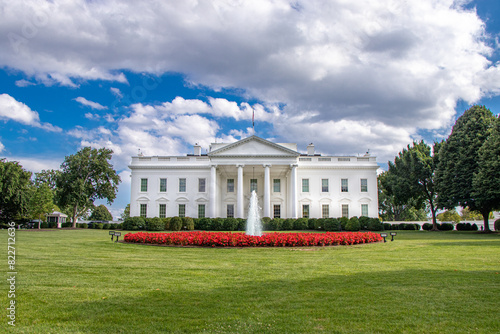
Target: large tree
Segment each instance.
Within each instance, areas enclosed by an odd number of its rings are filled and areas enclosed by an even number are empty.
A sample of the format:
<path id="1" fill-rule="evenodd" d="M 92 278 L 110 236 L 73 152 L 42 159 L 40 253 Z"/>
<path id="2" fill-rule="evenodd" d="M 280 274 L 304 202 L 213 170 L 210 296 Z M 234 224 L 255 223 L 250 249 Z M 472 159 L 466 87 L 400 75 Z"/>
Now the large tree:
<path id="1" fill-rule="evenodd" d="M 412 199 L 417 210 L 426 206 L 431 212 L 433 224 L 433 230 L 438 230 L 437 226 L 436 215 L 437 206 L 435 184 L 435 170 L 438 158 L 436 154 L 432 154 L 430 147 L 422 141 L 407 146 L 395 159 L 393 163 L 389 161 L 389 167 L 386 185 L 390 194 L 394 196 L 396 204 L 408 203 Z M 435 143 L 434 148 L 435 152 L 439 150 L 440 143 Z"/>
<path id="2" fill-rule="evenodd" d="M 390 177 L 387 171 L 378 176 L 378 186 L 379 214 L 381 219 L 385 221 L 427 221 L 427 213 L 426 208 L 422 207 L 416 208 L 417 201 L 411 198 L 406 202 L 398 201 L 393 193 L 388 190 L 388 182 Z"/>
<path id="3" fill-rule="evenodd" d="M 473 178 L 473 188 L 472 195 L 476 201 L 476 206 L 482 207 L 483 220 L 485 223 L 485 227 L 488 222 L 488 218 L 492 218 L 491 211 L 500 209 L 500 118 L 496 118 L 494 125 L 491 129 L 488 137 L 482 146 L 479 151 L 479 167 Z M 486 211 L 488 213 L 485 220 Z"/>
<path id="4" fill-rule="evenodd" d="M 106 206 L 102 204 L 94 208 L 90 217 L 91 220 L 108 221 L 112 221 L 113 219 L 112 215 L 106 207 Z"/>
<path id="5" fill-rule="evenodd" d="M 487 140 L 496 119 L 492 112 L 484 106 L 475 105 L 464 112 L 462 116 L 458 118 L 449 137 L 443 144 L 439 151 L 439 162 L 436 175 L 437 177 L 438 205 L 443 208 L 452 209 L 458 206 L 467 207 L 471 210 L 482 212 L 485 230 L 490 231 L 488 219 L 489 214 L 494 206 L 495 200 L 490 197 L 494 192 L 489 192 L 484 198 L 480 195 L 483 190 L 488 192 L 487 182 L 498 183 L 498 177 L 495 179 L 495 171 L 488 168 L 496 163 L 489 164 L 489 159 L 498 160 L 498 155 L 489 157 L 484 155 L 495 151 L 488 148 L 480 150 Z M 483 152 L 482 159 L 480 152 Z M 474 185 L 474 178 L 477 179 Z M 488 166 L 480 166 L 485 164 Z"/>
<path id="6" fill-rule="evenodd" d="M 76 227 L 76 220 L 77 216 L 83 213 L 93 206 L 93 202 L 98 199 L 107 199 L 108 204 L 112 203 L 116 197 L 116 193 L 120 182 L 120 177 L 113 168 L 110 162 L 113 151 L 105 148 L 98 149 L 94 149 L 90 147 L 85 147 L 73 155 L 67 156 L 61 166 L 61 173 L 57 180 L 57 187 L 59 203 L 63 206 L 70 205 L 72 208 L 72 217 L 73 227 Z"/>
<path id="7" fill-rule="evenodd" d="M 16 161 L 10 162 L 5 159 L 0 159 L 0 221 L 7 223 L 13 220 L 25 217 L 27 214 L 28 205 L 31 193 L 30 187 L 31 185 L 31 172 L 24 170 L 22 166 Z"/>
<path id="8" fill-rule="evenodd" d="M 49 185 L 45 183 L 38 184 L 38 186 L 34 185 L 29 203 L 29 214 L 32 219 L 38 219 L 38 227 L 40 230 L 41 221 L 44 220 L 46 214 L 52 212 L 56 207 L 53 201 L 54 196 L 52 190 Z"/>

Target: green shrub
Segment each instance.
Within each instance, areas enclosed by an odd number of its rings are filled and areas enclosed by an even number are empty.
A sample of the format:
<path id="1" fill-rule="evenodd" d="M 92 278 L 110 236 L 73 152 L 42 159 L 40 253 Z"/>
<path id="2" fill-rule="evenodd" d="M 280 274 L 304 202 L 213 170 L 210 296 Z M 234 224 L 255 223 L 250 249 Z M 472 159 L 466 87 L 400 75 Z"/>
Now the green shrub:
<path id="1" fill-rule="evenodd" d="M 284 221 L 284 219 L 278 218 L 274 218 L 269 222 L 268 226 L 268 230 L 273 231 L 279 231 L 282 229 L 282 225 Z"/>
<path id="2" fill-rule="evenodd" d="M 320 218 L 314 220 L 314 227 L 313 225 L 312 229 L 317 230 L 325 230 L 325 223 L 327 219 L 327 218 Z M 329 219 L 334 219 L 332 218 L 328 218 Z"/>
<path id="3" fill-rule="evenodd" d="M 182 228 L 183 230 L 187 230 L 191 231 L 194 230 L 194 222 L 193 218 L 189 217 L 183 217 L 182 220 Z"/>
<path id="4" fill-rule="evenodd" d="M 223 230 L 228 231 L 236 231 L 238 227 L 238 223 L 237 219 L 230 217 L 229 218 L 225 218 L 223 222 Z"/>
<path id="5" fill-rule="evenodd" d="M 341 227 L 341 224 L 339 220 L 334 218 L 325 218 L 327 219 L 323 219 L 323 224 L 322 229 L 326 231 L 340 231 Z"/>
<path id="6" fill-rule="evenodd" d="M 500 219 L 497 219 L 494 223 L 494 227 L 495 231 L 500 231 Z"/>
<path id="7" fill-rule="evenodd" d="M 443 223 L 438 225 L 438 229 L 442 231 L 449 231 L 454 229 L 454 228 L 453 224 L 449 223 Z"/>
<path id="8" fill-rule="evenodd" d="M 170 230 L 170 222 L 171 218 L 169 217 L 165 217 L 167 218 L 160 218 L 164 226 L 163 229 L 166 230 Z"/>
<path id="9" fill-rule="evenodd" d="M 237 230 L 240 231 L 245 231 L 246 227 L 246 220 L 242 218 L 237 218 L 238 224 Z"/>
<path id="10" fill-rule="evenodd" d="M 172 231 L 179 231 L 181 230 L 183 225 L 182 218 L 175 216 L 176 217 L 172 217 L 170 221 L 170 227 Z"/>
<path id="11" fill-rule="evenodd" d="M 422 230 L 430 231 L 432 229 L 433 225 L 432 223 L 424 223 L 422 227 L 424 229 Z"/>
<path id="12" fill-rule="evenodd" d="M 291 218 L 287 218 L 289 219 L 285 219 L 282 224 L 282 230 L 292 230 L 293 228 L 294 223 L 295 219 Z"/>
<path id="13" fill-rule="evenodd" d="M 146 224 L 144 219 L 143 217 L 139 217 L 135 216 L 137 217 L 127 217 L 124 221 L 121 227 L 125 230 L 133 230 L 131 231 L 138 230 L 143 230 L 146 228 Z"/>
<path id="14" fill-rule="evenodd" d="M 269 217 L 263 217 L 262 219 L 261 217 L 262 225 L 265 226 L 267 225 L 265 224 L 268 224 L 272 219 Z"/>
<path id="15" fill-rule="evenodd" d="M 384 230 L 384 226 L 379 219 L 380 218 L 368 218 L 366 227 L 367 227 L 368 230 L 373 231 L 382 231 Z M 360 216 L 360 220 L 361 222 L 361 218 Z"/>
<path id="16" fill-rule="evenodd" d="M 340 221 L 341 227 L 342 230 L 346 230 L 346 225 L 349 221 L 349 218 L 345 217 L 341 217 L 337 219 Z"/>
<path id="17" fill-rule="evenodd" d="M 357 219 L 359 220 L 360 228 L 360 229 L 365 230 L 370 230 L 369 226 L 370 218 L 366 216 L 361 216 Z"/>
<path id="18" fill-rule="evenodd" d="M 308 221 L 308 229 L 311 230 L 315 230 L 316 223 L 318 219 L 314 218 L 309 218 Z"/>
<path id="19" fill-rule="evenodd" d="M 347 223 L 346 222 L 345 230 L 350 231 L 359 231 L 360 229 L 360 225 L 359 220 L 358 218 L 354 216 L 355 217 L 351 217 Z"/>
<path id="20" fill-rule="evenodd" d="M 383 226 L 384 230 L 391 230 L 392 228 L 392 224 L 388 223 L 383 223 Z"/>
<path id="21" fill-rule="evenodd" d="M 155 218 L 148 218 L 146 221 L 146 229 L 149 231 L 160 231 L 164 230 L 165 226 L 165 224 L 163 220 L 157 217 L 153 217 Z"/>
<path id="22" fill-rule="evenodd" d="M 308 218 L 299 218 L 293 222 L 293 230 L 306 230 L 309 228 L 308 223 Z"/>
<path id="23" fill-rule="evenodd" d="M 103 229 L 109 229 L 107 230 L 111 229 L 112 224 L 108 223 L 105 223 L 103 227 Z"/>
<path id="24" fill-rule="evenodd" d="M 198 230 L 210 230 L 211 223 L 211 219 L 207 217 L 203 218 L 201 218 L 196 221 L 198 222 L 195 222 L 195 229 Z"/>
<path id="25" fill-rule="evenodd" d="M 116 224 L 115 223 L 113 229 L 121 229 L 122 228 L 122 224 L 120 223 Z"/>
<path id="26" fill-rule="evenodd" d="M 421 225 L 417 223 L 414 223 L 415 230 L 419 231 L 421 229 Z"/>
<path id="27" fill-rule="evenodd" d="M 42 222 L 40 226 L 42 227 L 40 228 L 49 228 L 49 224 L 46 222 Z"/>
<path id="28" fill-rule="evenodd" d="M 224 229 L 224 218 L 223 218 L 217 217 L 219 218 L 215 218 L 211 219 L 211 222 L 209 230 L 214 231 L 223 231 Z"/>
<path id="29" fill-rule="evenodd" d="M 102 223 L 96 223 L 95 225 L 94 223 L 94 228 L 97 229 L 102 229 L 104 228 L 104 224 Z"/>
<path id="30" fill-rule="evenodd" d="M 476 223 L 473 223 L 471 227 L 471 230 L 474 231 L 478 231 L 478 227 Z"/>

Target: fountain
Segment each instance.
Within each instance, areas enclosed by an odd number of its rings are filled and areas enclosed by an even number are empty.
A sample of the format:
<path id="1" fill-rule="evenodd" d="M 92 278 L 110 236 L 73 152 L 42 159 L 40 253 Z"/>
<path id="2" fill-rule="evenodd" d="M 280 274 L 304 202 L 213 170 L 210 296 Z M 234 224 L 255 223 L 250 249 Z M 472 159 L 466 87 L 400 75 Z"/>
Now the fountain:
<path id="1" fill-rule="evenodd" d="M 257 193 L 253 190 L 251 195 L 248 215 L 246 227 L 246 235 L 261 236 L 262 234 L 262 222 L 260 218 L 258 202 Z"/>

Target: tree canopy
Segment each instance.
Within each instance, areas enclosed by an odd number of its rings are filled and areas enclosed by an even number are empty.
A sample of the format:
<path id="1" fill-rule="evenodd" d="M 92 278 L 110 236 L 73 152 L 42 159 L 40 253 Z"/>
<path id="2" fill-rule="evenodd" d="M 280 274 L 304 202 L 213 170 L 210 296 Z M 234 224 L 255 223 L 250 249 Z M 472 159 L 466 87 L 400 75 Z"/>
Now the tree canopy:
<path id="1" fill-rule="evenodd" d="M 0 159 L 0 221 L 7 223 L 16 219 L 26 217 L 29 204 L 31 179 L 31 172 L 24 170 L 22 166 L 16 161 L 10 162 L 5 159 Z"/>
<path id="2" fill-rule="evenodd" d="M 91 220 L 108 221 L 112 221 L 113 219 L 112 215 L 106 207 L 106 206 L 102 204 L 94 208 L 90 217 Z"/>
<path id="3" fill-rule="evenodd" d="M 436 200 L 435 182 L 434 180 L 437 161 L 437 154 L 432 155 L 430 147 L 422 141 L 420 142 L 415 142 L 399 153 L 393 163 L 389 161 L 389 168 L 386 178 L 385 185 L 390 195 L 394 195 L 395 203 L 400 205 L 406 203 L 412 200 L 416 209 L 420 209 L 426 207 L 430 209 L 433 221 L 433 228 L 437 231 L 436 214 L 437 205 Z M 439 149 L 440 144 L 436 143 L 434 147 L 435 152 Z"/>
<path id="4" fill-rule="evenodd" d="M 93 202 L 98 199 L 107 199 L 108 204 L 112 203 L 116 197 L 116 193 L 120 182 L 120 178 L 109 161 L 111 160 L 113 151 L 105 148 L 95 149 L 89 147 L 85 147 L 73 155 L 67 156 L 61 166 L 61 173 L 57 179 L 56 183 L 57 187 L 59 202 L 62 206 L 70 205 L 73 209 L 72 215 L 73 227 L 76 227 L 76 218 L 78 214 L 86 211 L 93 206 Z"/>
<path id="5" fill-rule="evenodd" d="M 495 191 L 491 191 L 486 181 L 499 182 L 498 177 L 494 181 L 495 171 L 491 169 L 498 164 L 498 155 L 491 156 L 494 152 L 494 138 L 487 148 L 481 149 L 490 135 L 496 119 L 490 110 L 483 106 L 476 105 L 467 110 L 457 120 L 448 139 L 443 143 L 439 151 L 439 161 L 436 175 L 437 179 L 438 207 L 452 209 L 457 206 L 467 207 L 471 210 L 476 210 L 482 213 L 484 221 L 485 230 L 489 232 L 488 216 L 498 199 L 495 200 Z M 480 195 L 483 191 L 488 192 L 484 196 Z"/>

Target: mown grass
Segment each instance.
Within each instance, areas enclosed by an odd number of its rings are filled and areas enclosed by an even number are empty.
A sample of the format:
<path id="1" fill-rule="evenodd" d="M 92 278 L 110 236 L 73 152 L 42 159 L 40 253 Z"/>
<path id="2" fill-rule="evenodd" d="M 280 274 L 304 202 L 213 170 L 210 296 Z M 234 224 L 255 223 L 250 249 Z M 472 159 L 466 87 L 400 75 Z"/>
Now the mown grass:
<path id="1" fill-rule="evenodd" d="M 110 242 L 107 230 L 63 230 L 43 232 L 16 231 L 16 268 L 18 272 L 16 286 L 16 328 L 8 326 L 6 316 L 2 316 L 0 331 L 19 333 L 325 333 L 500 333 L 498 314 L 500 303 L 500 236 L 496 234 L 479 234 L 471 232 L 399 232 L 395 242 L 350 246 L 315 248 L 249 248 L 245 249 L 160 247 Z M 5 255 L 0 267 L 7 274 L 7 232 L 0 230 L 0 246 Z M 8 306 L 6 279 L 2 281 L 1 306 Z"/>

